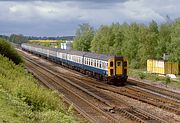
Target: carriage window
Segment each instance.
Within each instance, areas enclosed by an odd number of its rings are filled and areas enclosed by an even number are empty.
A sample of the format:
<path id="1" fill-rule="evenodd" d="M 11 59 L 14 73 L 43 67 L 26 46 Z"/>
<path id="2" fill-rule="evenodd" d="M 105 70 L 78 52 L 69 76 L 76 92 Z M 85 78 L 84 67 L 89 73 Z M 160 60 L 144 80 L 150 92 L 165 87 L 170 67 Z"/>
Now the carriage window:
<path id="1" fill-rule="evenodd" d="M 121 64 L 121 62 L 117 62 L 117 66 L 120 66 Z"/>
<path id="2" fill-rule="evenodd" d="M 105 62 L 102 62 L 102 67 L 104 70 L 105 66 Z"/>
<path id="3" fill-rule="evenodd" d="M 90 65 L 90 59 L 88 57 L 88 65 Z"/>
<path id="4" fill-rule="evenodd" d="M 98 68 L 99 64 L 98 60 L 97 59 L 96 64 Z"/>
<path id="5" fill-rule="evenodd" d="M 101 69 L 102 65 L 101 60 L 99 66 Z"/>
<path id="6" fill-rule="evenodd" d="M 110 67 L 113 67 L 113 61 L 110 62 Z"/>
<path id="7" fill-rule="evenodd" d="M 96 67 L 96 60 L 94 60 L 94 67 Z"/>

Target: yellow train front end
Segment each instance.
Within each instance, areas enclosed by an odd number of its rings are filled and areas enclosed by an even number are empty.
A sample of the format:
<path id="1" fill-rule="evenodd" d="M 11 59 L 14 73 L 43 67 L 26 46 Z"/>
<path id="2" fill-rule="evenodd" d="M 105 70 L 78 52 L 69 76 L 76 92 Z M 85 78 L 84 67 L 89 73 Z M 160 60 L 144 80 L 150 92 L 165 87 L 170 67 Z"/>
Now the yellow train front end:
<path id="1" fill-rule="evenodd" d="M 124 85 L 124 84 L 127 80 L 128 77 L 127 72 L 127 59 L 126 59 L 123 57 L 118 57 L 117 56 L 110 58 L 108 61 L 108 82 L 109 84 L 120 85 Z"/>

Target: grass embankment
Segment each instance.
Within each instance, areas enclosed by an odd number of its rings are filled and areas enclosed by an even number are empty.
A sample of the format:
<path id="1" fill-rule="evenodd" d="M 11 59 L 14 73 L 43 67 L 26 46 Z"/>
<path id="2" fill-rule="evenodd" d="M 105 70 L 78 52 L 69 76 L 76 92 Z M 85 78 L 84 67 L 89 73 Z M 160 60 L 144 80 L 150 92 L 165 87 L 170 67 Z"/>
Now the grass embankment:
<path id="1" fill-rule="evenodd" d="M 147 73 L 146 70 L 138 69 L 129 69 L 128 74 L 129 74 L 128 76 L 135 78 L 148 80 L 162 82 L 164 84 L 177 87 L 178 88 L 180 88 L 180 76 L 177 76 L 177 79 L 174 80 L 169 78 L 170 77 L 166 77 L 160 76 L 157 74 L 155 74 Z"/>
<path id="2" fill-rule="evenodd" d="M 10 62 L 8 58 L 6 58 L 1 55 L 0 56 L 0 108 L 0 122 L 19 123 L 31 122 L 32 123 L 55 123 L 59 122 L 64 123 L 71 122 L 79 122 L 72 115 L 71 111 L 65 111 L 62 101 L 59 97 L 57 93 L 49 90 L 45 88 L 41 87 L 38 86 L 38 81 L 30 74 L 24 69 L 23 65 L 15 65 L 11 60 Z"/>

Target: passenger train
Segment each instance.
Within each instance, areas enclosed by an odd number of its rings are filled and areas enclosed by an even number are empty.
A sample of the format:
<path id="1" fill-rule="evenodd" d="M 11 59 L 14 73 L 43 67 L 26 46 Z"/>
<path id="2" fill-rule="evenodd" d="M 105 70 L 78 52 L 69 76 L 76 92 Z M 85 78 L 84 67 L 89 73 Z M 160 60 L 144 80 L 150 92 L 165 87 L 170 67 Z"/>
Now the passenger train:
<path id="1" fill-rule="evenodd" d="M 64 66 L 68 67 L 89 75 L 95 78 L 106 81 L 110 84 L 119 85 L 124 85 L 128 77 L 127 74 L 127 59 L 121 56 L 108 55 L 92 53 L 90 52 L 86 52 L 70 50 L 64 50 L 56 48 L 45 47 L 43 46 L 25 43 L 21 44 L 22 49 L 31 53 L 35 54 L 53 61 Z"/>

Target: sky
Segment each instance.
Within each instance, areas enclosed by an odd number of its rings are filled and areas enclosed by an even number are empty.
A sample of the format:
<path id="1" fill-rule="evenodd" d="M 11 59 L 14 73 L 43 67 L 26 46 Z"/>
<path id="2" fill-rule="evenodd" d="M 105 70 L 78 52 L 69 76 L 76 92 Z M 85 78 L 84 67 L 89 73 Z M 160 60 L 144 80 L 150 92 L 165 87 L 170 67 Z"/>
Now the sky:
<path id="1" fill-rule="evenodd" d="M 75 35 L 76 30 L 80 24 L 84 23 L 88 23 L 96 29 L 101 25 L 109 25 L 115 22 L 123 23 L 125 22 L 130 23 L 134 22 L 147 24 L 153 20 L 157 21 L 158 23 L 162 23 L 166 21 L 167 14 L 172 20 L 180 17 L 180 0 L 23 0 L 0 0 L 0 34 L 9 35 L 13 33 L 17 34 L 21 34 L 31 36 L 64 36 Z"/>

